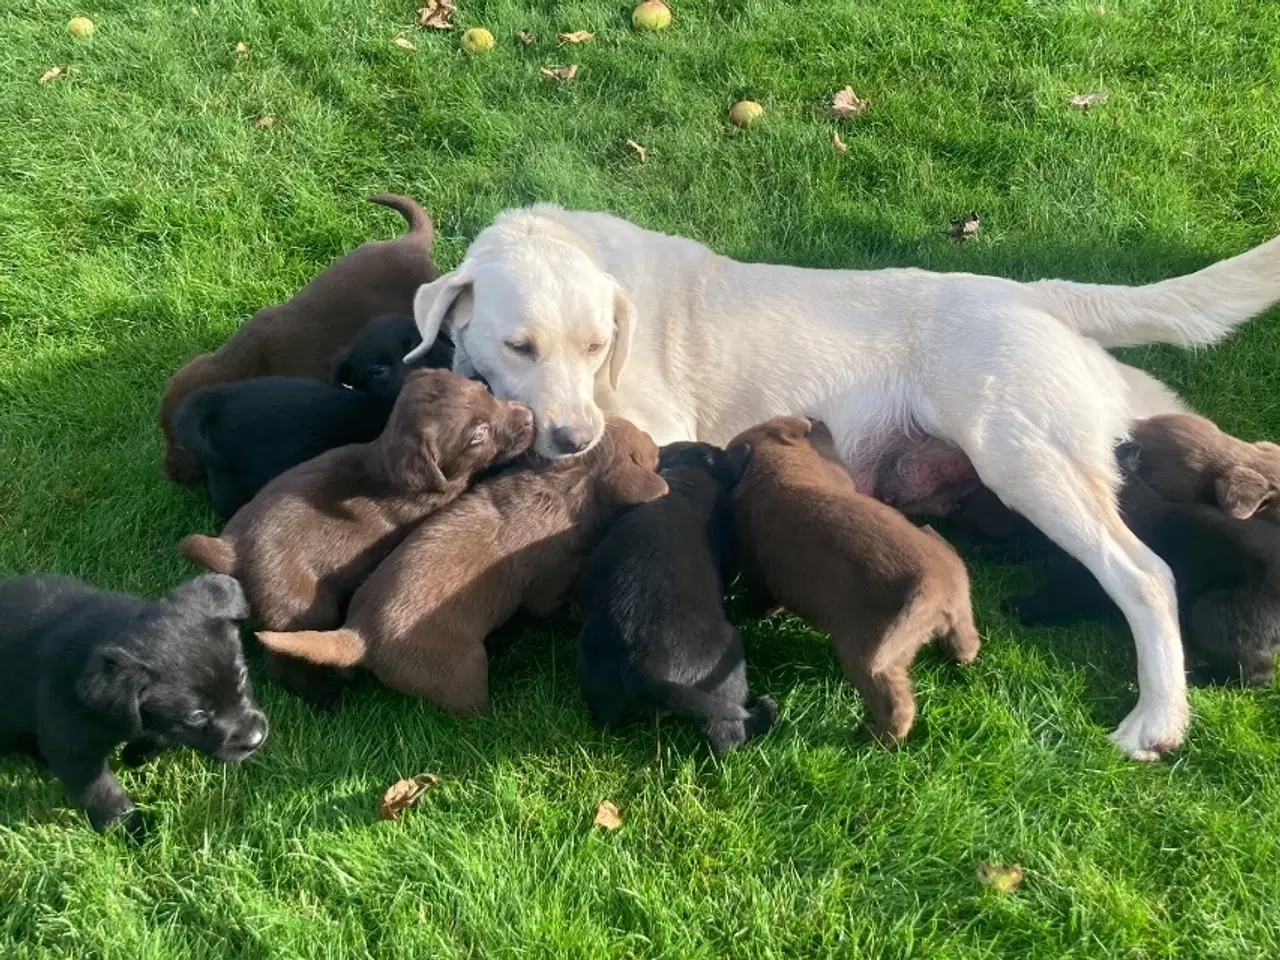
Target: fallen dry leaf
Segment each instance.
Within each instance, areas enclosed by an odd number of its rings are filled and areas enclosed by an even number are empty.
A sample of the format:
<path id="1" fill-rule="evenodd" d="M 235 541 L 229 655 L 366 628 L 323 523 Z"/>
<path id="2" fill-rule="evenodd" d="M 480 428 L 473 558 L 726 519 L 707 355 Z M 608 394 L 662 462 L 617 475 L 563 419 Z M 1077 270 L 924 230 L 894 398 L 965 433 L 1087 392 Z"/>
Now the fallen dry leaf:
<path id="1" fill-rule="evenodd" d="M 562 67 L 548 68 L 544 67 L 540 69 L 541 74 L 545 77 L 557 80 L 562 82 L 566 82 L 573 79 L 578 69 L 577 65 L 570 65 Z"/>
<path id="2" fill-rule="evenodd" d="M 531 45 L 535 40 L 535 34 L 530 28 L 519 31 L 518 38 L 521 43 L 525 45 Z"/>
<path id="3" fill-rule="evenodd" d="M 1070 105 L 1079 109 L 1087 111 L 1093 107 L 1108 101 L 1108 94 L 1104 92 L 1095 92 L 1087 94 L 1073 96 L 1069 101 Z"/>
<path id="4" fill-rule="evenodd" d="M 594 38 L 594 34 L 587 31 L 577 31 L 568 33 L 559 33 L 558 38 L 562 43 L 573 44 L 578 44 L 586 42 Z"/>
<path id="5" fill-rule="evenodd" d="M 269 114 L 259 117 L 253 124 L 254 128 L 260 130 L 268 128 L 274 124 L 275 120 L 274 116 Z"/>
<path id="6" fill-rule="evenodd" d="M 834 94 L 832 99 L 831 114 L 837 118 L 847 118 L 859 116 L 869 105 L 868 101 L 858 97 L 850 87 L 846 87 Z"/>
<path id="7" fill-rule="evenodd" d="M 439 783 L 440 779 L 437 775 L 428 773 L 399 781 L 388 788 L 383 797 L 379 812 L 380 820 L 395 820 L 403 811 L 416 804 L 425 792 Z"/>
<path id="8" fill-rule="evenodd" d="M 847 153 L 848 149 L 847 145 L 842 140 L 839 135 L 838 131 L 833 131 L 833 147 L 841 154 Z"/>
<path id="9" fill-rule="evenodd" d="M 234 48 L 234 52 L 237 58 L 243 59 L 248 57 L 251 52 L 249 46 L 243 42 L 238 42 Z"/>
<path id="10" fill-rule="evenodd" d="M 413 51 L 417 49 L 412 42 L 402 36 L 397 36 L 393 42 L 399 47 L 408 51 Z"/>
<path id="11" fill-rule="evenodd" d="M 451 0 L 425 0 L 425 6 L 418 11 L 417 22 L 420 27 L 444 30 L 453 29 L 452 17 L 456 11 L 455 3 Z"/>
<path id="12" fill-rule="evenodd" d="M 63 75 L 66 71 L 61 67 L 52 67 L 40 76 L 37 81 L 38 85 L 43 85 L 52 80 Z"/>
<path id="13" fill-rule="evenodd" d="M 593 823 L 607 831 L 615 831 L 623 825 L 617 807 L 611 802 L 607 800 L 602 800 L 599 805 Z"/>
<path id="14" fill-rule="evenodd" d="M 1024 878 L 1024 872 L 1022 866 L 1015 864 L 1007 867 L 1000 865 L 979 862 L 977 867 L 978 877 L 981 884 L 1000 893 L 1006 894 L 1014 892 L 1020 885 Z"/>
<path id="15" fill-rule="evenodd" d="M 645 162 L 647 153 L 647 149 L 631 139 L 626 139 L 623 144 L 633 151 L 639 158 L 641 162 Z"/>
<path id="16" fill-rule="evenodd" d="M 980 228 L 980 218 L 977 211 L 972 211 L 964 216 L 951 222 L 947 234 L 956 239 L 963 240 L 976 234 Z"/>

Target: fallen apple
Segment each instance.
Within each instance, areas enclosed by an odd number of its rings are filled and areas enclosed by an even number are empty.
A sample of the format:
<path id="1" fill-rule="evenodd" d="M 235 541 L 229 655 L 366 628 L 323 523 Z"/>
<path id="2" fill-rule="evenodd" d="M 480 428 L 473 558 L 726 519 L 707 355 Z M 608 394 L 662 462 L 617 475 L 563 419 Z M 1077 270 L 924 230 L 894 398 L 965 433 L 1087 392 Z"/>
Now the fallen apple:
<path id="1" fill-rule="evenodd" d="M 464 51 L 469 54 L 485 53 L 493 49 L 495 42 L 494 37 L 490 31 L 484 28 L 477 27 L 466 30 L 461 39 L 461 46 Z"/>
<path id="2" fill-rule="evenodd" d="M 78 16 L 71 19 L 68 24 L 68 30 L 74 36 L 80 38 L 91 36 L 95 31 L 95 26 L 92 20 L 86 17 Z"/>
<path id="3" fill-rule="evenodd" d="M 765 112 L 763 106 L 757 102 L 749 100 L 744 100 L 735 104 L 730 110 L 729 117 L 731 123 L 741 128 L 747 128 L 763 117 Z"/>
<path id="4" fill-rule="evenodd" d="M 669 8 L 660 0 L 647 0 L 634 8 L 632 18 L 634 28 L 642 30 L 659 30 L 667 28 L 672 20 L 672 14 Z"/>

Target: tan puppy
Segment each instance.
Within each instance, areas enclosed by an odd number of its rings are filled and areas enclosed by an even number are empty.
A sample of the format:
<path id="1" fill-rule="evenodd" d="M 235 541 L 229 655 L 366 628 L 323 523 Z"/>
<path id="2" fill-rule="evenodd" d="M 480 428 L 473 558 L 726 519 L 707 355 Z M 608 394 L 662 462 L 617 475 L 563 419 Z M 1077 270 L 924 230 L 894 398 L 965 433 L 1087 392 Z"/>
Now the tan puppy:
<path id="1" fill-rule="evenodd" d="M 1243 520 L 1255 515 L 1280 524 L 1280 446 L 1266 441 L 1250 443 L 1228 435 L 1207 418 L 1186 413 L 1161 415 L 1138 421 L 1133 427 L 1131 437 L 1141 448 L 1136 474 L 1165 500 L 1172 502 L 1198 502 L 1215 504 L 1229 517 Z"/>
<path id="2" fill-rule="evenodd" d="M 506 471 L 476 486 L 474 490 L 421 526 L 376 570 L 352 598 L 344 629 L 328 632 L 261 632 L 258 637 L 271 650 L 339 669 L 364 665 L 389 687 L 428 700 L 445 710 L 465 715 L 487 711 L 489 701 L 485 637 L 524 606 L 537 616 L 554 612 L 568 593 L 598 527 L 621 506 L 649 501 L 667 493 L 667 483 L 655 473 L 659 453 L 651 438 L 626 420 L 612 418 L 601 442 L 579 457 L 536 463 Z"/>
<path id="3" fill-rule="evenodd" d="M 915 703 L 908 671 L 919 649 L 937 635 L 953 659 L 966 664 L 977 657 L 981 642 L 973 622 L 968 577 L 960 558 L 934 531 L 918 529 L 894 509 L 858 492 L 849 473 L 837 461 L 831 435 L 822 424 L 795 417 L 777 417 L 737 435 L 728 448 L 750 447 L 750 462 L 734 494 L 735 523 L 740 542 L 742 570 L 750 584 L 830 636 L 846 675 L 865 697 L 875 735 L 890 746 L 906 737 L 915 718 Z"/>
<path id="4" fill-rule="evenodd" d="M 410 314 L 416 289 L 440 276 L 429 256 L 435 235 L 430 217 L 412 198 L 398 195 L 378 195 L 372 201 L 398 210 L 410 225 L 410 230 L 395 240 L 369 242 L 333 263 L 289 300 L 257 311 L 219 350 L 193 358 L 167 381 L 158 414 L 165 442 L 165 471 L 174 482 L 189 485 L 199 483 L 203 476 L 201 464 L 175 444 L 171 431 L 172 416 L 181 400 L 198 389 L 215 384 L 269 375 L 303 377 L 328 381 L 335 353 L 352 342 L 368 322 L 384 314 Z"/>
<path id="5" fill-rule="evenodd" d="M 382 434 L 373 442 L 339 447 L 283 473 L 233 516 L 220 537 L 190 536 L 179 545 L 183 555 L 208 569 L 234 575 L 243 586 L 255 616 L 266 628 L 278 630 L 319 629 L 340 626 L 347 600 L 369 573 L 393 550 L 416 523 L 461 495 L 477 472 L 520 455 L 533 441 L 532 419 L 527 407 L 495 399 L 482 385 L 446 371 L 422 370 L 410 373 Z"/>

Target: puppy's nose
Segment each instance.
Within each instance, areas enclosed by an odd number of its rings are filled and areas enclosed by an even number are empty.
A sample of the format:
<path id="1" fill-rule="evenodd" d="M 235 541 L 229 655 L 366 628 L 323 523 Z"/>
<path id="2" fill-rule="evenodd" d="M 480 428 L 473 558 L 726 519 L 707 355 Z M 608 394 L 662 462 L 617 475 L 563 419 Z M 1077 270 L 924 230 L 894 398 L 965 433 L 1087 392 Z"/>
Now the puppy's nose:
<path id="1" fill-rule="evenodd" d="M 576 454 L 587 448 L 593 440 L 593 429 L 587 425 L 577 425 L 575 426 L 561 426 L 551 429 L 551 441 L 557 451 L 564 455 Z"/>
<path id="2" fill-rule="evenodd" d="M 510 419 L 513 426 L 518 430 L 523 430 L 532 426 L 534 417 L 532 411 L 527 407 L 521 404 L 512 404 L 511 407 Z"/>
<path id="3" fill-rule="evenodd" d="M 268 731 L 268 723 L 264 714 L 259 711 L 254 711 L 235 732 L 228 740 L 228 746 L 235 752 L 243 756 L 247 756 L 261 746 L 267 737 Z"/>

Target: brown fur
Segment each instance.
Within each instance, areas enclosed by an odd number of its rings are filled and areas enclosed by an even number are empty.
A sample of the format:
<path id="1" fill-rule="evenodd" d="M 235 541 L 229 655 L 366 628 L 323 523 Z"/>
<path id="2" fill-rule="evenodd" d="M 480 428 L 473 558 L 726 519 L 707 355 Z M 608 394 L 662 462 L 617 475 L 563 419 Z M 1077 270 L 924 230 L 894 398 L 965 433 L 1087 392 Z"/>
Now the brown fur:
<path id="1" fill-rule="evenodd" d="M 920 647 L 938 635 L 953 659 L 965 664 L 976 658 L 981 643 L 973 621 L 967 572 L 956 552 L 932 530 L 916 528 L 896 510 L 858 492 L 850 475 L 837 461 L 830 435 L 824 425 L 794 417 L 779 417 L 743 432 L 729 446 L 750 446 L 751 460 L 734 494 L 734 516 L 741 547 L 742 570 L 750 585 L 830 635 L 844 672 L 865 697 L 876 737 L 890 746 L 904 739 L 914 723 L 915 703 L 908 671 Z"/>
<path id="2" fill-rule="evenodd" d="M 1280 446 L 1265 441 L 1250 443 L 1226 434 L 1208 419 L 1192 414 L 1166 414 L 1139 421 L 1134 426 L 1131 439 L 1142 447 L 1137 472 L 1139 477 L 1164 499 L 1171 502 L 1199 502 L 1217 505 L 1226 515 L 1235 519 L 1247 519 L 1255 515 L 1280 524 Z"/>
<path id="3" fill-rule="evenodd" d="M 331 265 L 288 300 L 259 310 L 217 351 L 195 357 L 167 380 L 158 414 L 165 443 L 165 471 L 174 482 L 187 485 L 199 483 L 204 473 L 198 462 L 175 444 L 171 431 L 172 416 L 181 400 L 198 389 L 215 384 L 269 375 L 303 377 L 327 381 L 335 354 L 350 343 L 369 321 L 384 314 L 412 314 L 412 299 L 420 286 L 441 276 L 429 257 L 435 235 L 430 217 L 415 201 L 402 195 L 378 195 L 371 201 L 398 210 L 410 225 L 410 231 L 393 240 L 368 242 Z"/>
<path id="4" fill-rule="evenodd" d="M 443 709 L 465 715 L 486 711 L 489 705 L 486 636 L 523 607 L 538 616 L 552 613 L 564 600 L 599 525 L 621 506 L 652 500 L 667 493 L 666 482 L 655 473 L 659 452 L 649 436 L 627 421 L 611 417 L 602 441 L 582 456 L 530 464 L 493 477 L 418 528 L 375 572 L 353 596 L 344 629 L 323 633 L 259 633 L 267 648 L 331 667 L 366 666 L 388 687 L 429 700 Z"/>
<path id="5" fill-rule="evenodd" d="M 363 580 L 421 519 L 461 495 L 477 472 L 521 454 L 533 438 L 532 416 L 526 407 L 495 399 L 481 384 L 442 370 L 411 371 L 383 433 L 371 443 L 349 445 L 332 450 L 277 477 L 231 519 L 219 538 L 197 535 L 186 538 L 179 547 L 185 556 L 206 568 L 238 577 L 259 623 L 271 630 L 327 629 L 340 626 L 347 601 Z M 489 426 L 488 438 L 472 446 L 473 432 L 481 423 Z"/>

